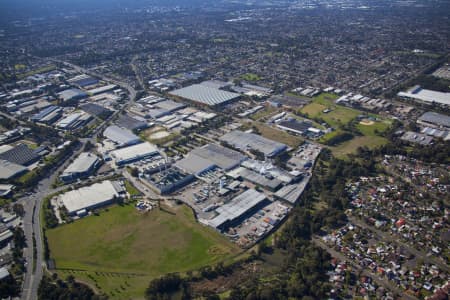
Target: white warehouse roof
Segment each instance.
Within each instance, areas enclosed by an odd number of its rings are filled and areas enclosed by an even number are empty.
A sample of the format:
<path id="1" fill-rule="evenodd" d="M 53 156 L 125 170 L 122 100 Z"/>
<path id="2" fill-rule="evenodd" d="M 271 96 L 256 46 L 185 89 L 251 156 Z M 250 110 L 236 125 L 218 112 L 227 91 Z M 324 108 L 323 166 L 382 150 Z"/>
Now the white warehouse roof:
<path id="1" fill-rule="evenodd" d="M 119 149 L 111 152 L 111 156 L 116 162 L 118 164 L 124 163 L 128 161 L 137 160 L 144 157 L 155 154 L 159 151 L 156 146 L 148 142 L 144 142 L 139 144 Z"/>
<path id="2" fill-rule="evenodd" d="M 219 105 L 240 97 L 240 94 L 230 92 L 221 90 L 204 85 L 200 84 L 196 84 L 170 92 L 169 94 L 187 99 L 196 102 L 208 105 L 210 106 Z"/>
<path id="3" fill-rule="evenodd" d="M 140 138 L 134 134 L 129 130 L 119 127 L 115 125 L 110 125 L 112 126 L 107 127 L 103 133 L 103 135 L 107 138 L 120 146 L 122 146 L 134 144 L 140 142 Z"/>
<path id="4" fill-rule="evenodd" d="M 82 173 L 87 172 L 91 169 L 93 165 L 97 163 L 98 159 L 98 157 L 92 153 L 84 152 L 79 155 L 65 170 L 63 174 L 64 175 L 65 174 Z"/>
<path id="5" fill-rule="evenodd" d="M 73 214 L 80 210 L 99 206 L 107 203 L 114 199 L 114 197 L 118 197 L 119 193 L 123 191 L 123 187 L 122 189 L 117 182 L 112 182 L 108 180 L 100 183 L 96 183 L 90 186 L 85 187 L 75 190 L 67 192 L 59 196 L 59 200 L 67 209 L 69 214 Z"/>

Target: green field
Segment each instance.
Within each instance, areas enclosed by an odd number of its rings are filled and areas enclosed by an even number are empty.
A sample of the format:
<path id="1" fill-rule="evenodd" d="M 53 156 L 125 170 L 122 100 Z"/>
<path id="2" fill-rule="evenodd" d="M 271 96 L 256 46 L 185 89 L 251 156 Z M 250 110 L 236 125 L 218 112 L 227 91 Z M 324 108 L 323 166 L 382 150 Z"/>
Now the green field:
<path id="1" fill-rule="evenodd" d="M 263 137 L 282 143 L 283 143 L 291 147 L 295 148 L 302 144 L 304 140 L 301 137 L 292 135 L 284 131 L 277 129 L 271 127 L 263 123 L 257 122 L 253 122 L 249 124 L 249 127 L 254 126 L 255 126 Z"/>
<path id="2" fill-rule="evenodd" d="M 252 73 L 247 73 L 242 75 L 241 74 L 240 79 L 247 81 L 256 81 L 261 80 L 261 77 L 256 74 Z"/>
<path id="3" fill-rule="evenodd" d="M 338 97 L 333 94 L 323 93 L 318 96 L 314 98 L 312 102 L 304 107 L 300 111 L 301 113 L 306 114 L 311 118 L 320 118 L 324 120 L 327 124 L 335 128 L 342 126 L 347 124 L 361 114 L 361 112 L 355 109 L 349 108 L 335 104 L 333 101 Z M 330 109 L 332 111 L 327 113 L 322 112 L 326 109 Z"/>
<path id="4" fill-rule="evenodd" d="M 378 136 L 357 136 L 351 140 L 343 143 L 337 146 L 331 147 L 330 148 L 334 156 L 341 158 L 345 158 L 347 154 L 355 153 L 359 147 L 368 147 L 369 149 L 373 149 L 386 144 L 388 141 L 386 138 Z"/>
<path id="5" fill-rule="evenodd" d="M 131 205 L 109 207 L 108 211 L 101 212 L 99 216 L 92 216 L 46 231 L 50 249 L 51 256 L 55 261 L 58 272 L 64 277 L 71 274 L 114 299 L 143 298 L 144 291 L 151 279 L 169 272 L 182 272 L 196 269 L 202 266 L 214 264 L 220 261 L 229 260 L 238 254 L 240 250 L 218 233 L 211 229 L 197 223 L 191 210 L 185 206 L 179 206 L 171 209 L 173 213 L 166 212 L 162 210 L 156 209 L 147 213 L 140 213 Z"/>
<path id="6" fill-rule="evenodd" d="M 381 120 L 373 122 L 375 123 L 371 125 L 367 125 L 359 124 L 356 126 L 357 128 L 363 135 L 368 136 L 375 136 L 384 133 L 392 124 L 393 123 L 389 120 Z"/>

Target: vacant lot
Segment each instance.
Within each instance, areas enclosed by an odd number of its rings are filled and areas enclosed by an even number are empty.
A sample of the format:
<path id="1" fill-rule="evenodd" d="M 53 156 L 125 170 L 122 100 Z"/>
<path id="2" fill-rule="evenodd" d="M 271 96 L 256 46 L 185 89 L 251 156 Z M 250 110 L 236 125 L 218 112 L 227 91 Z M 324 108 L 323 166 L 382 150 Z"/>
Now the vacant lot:
<path id="1" fill-rule="evenodd" d="M 141 132 L 140 135 L 141 138 L 151 143 L 155 144 L 159 146 L 163 145 L 175 139 L 179 136 L 179 134 L 174 132 L 170 132 L 166 131 L 166 129 L 162 127 L 154 127 L 149 129 L 148 129 Z"/>
<path id="2" fill-rule="evenodd" d="M 294 136 L 288 133 L 271 127 L 263 123 L 257 122 L 253 122 L 249 125 L 251 126 L 255 126 L 259 131 L 262 136 L 275 141 L 286 144 L 287 145 L 294 148 L 298 147 L 304 140 L 300 137 L 296 136 Z"/>
<path id="3" fill-rule="evenodd" d="M 355 153 L 358 147 L 368 147 L 369 149 L 373 149 L 383 145 L 389 141 L 387 139 L 382 137 L 376 136 L 358 136 L 349 141 L 343 143 L 339 145 L 334 147 L 330 147 L 333 153 L 336 157 L 343 158 L 348 154 Z"/>
<path id="4" fill-rule="evenodd" d="M 112 207 L 98 216 L 90 216 L 72 223 L 55 228 L 46 232 L 48 238 L 51 256 L 56 261 L 56 267 L 63 277 L 70 274 L 90 284 L 115 299 L 143 298 L 144 291 L 151 279 L 169 272 L 183 272 L 232 258 L 239 252 L 238 248 L 218 233 L 197 223 L 190 209 L 184 205 L 173 209 L 173 214 L 157 209 L 145 214 L 137 212 L 132 205 Z"/>

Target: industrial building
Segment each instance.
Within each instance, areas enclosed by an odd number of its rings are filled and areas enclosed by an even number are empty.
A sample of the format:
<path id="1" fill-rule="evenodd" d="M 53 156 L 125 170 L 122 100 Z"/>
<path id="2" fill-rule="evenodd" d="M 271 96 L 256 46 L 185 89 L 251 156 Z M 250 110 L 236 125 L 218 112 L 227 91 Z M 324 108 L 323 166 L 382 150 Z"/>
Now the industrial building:
<path id="1" fill-rule="evenodd" d="M 417 123 L 422 124 L 420 125 L 428 126 L 436 128 L 450 129 L 450 118 L 449 116 L 433 112 L 427 112 L 422 115 L 422 116 L 418 118 Z"/>
<path id="2" fill-rule="evenodd" d="M 79 89 L 73 89 L 75 88 L 71 89 L 68 89 L 58 93 L 58 97 L 65 102 L 75 100 L 80 100 L 85 98 L 89 95 L 83 91 Z"/>
<path id="3" fill-rule="evenodd" d="M 434 103 L 441 104 L 448 106 L 450 106 L 450 93 L 440 92 L 431 90 L 423 89 L 418 85 L 411 88 L 405 92 L 399 92 L 397 95 L 402 98 L 412 99 L 420 102 L 430 104 Z"/>
<path id="4" fill-rule="evenodd" d="M 429 145 L 433 143 L 433 138 L 424 134 L 408 131 L 403 134 L 403 136 L 401 136 L 401 140 L 405 141 L 422 145 Z"/>
<path id="5" fill-rule="evenodd" d="M 299 121 L 295 119 L 290 119 L 288 120 L 284 120 L 278 123 L 277 127 L 283 130 L 296 134 L 300 135 L 304 135 L 317 136 L 321 134 L 321 130 L 318 129 L 313 127 L 311 122 L 305 121 Z"/>
<path id="6" fill-rule="evenodd" d="M 28 171 L 25 167 L 8 161 L 3 159 L 0 159 L 0 180 L 7 180 L 21 175 L 27 172 Z"/>
<path id="7" fill-rule="evenodd" d="M 125 115 L 121 115 L 117 121 L 116 122 L 117 125 L 123 128 L 125 128 L 129 130 L 141 130 L 146 128 L 149 126 L 147 122 L 141 118 L 133 116 L 127 114 Z"/>
<path id="8" fill-rule="evenodd" d="M 220 141 L 224 142 L 230 145 L 235 148 L 239 149 L 243 151 L 255 150 L 263 153 L 266 157 L 270 158 L 275 156 L 287 150 L 287 146 L 285 144 L 281 143 L 268 139 L 256 134 L 251 133 L 243 132 L 239 130 L 234 130 L 220 137 Z"/>
<path id="9" fill-rule="evenodd" d="M 186 107 L 188 105 L 170 100 L 164 100 L 155 104 L 154 104 L 157 108 L 165 110 L 169 112 L 172 112 Z"/>
<path id="10" fill-rule="evenodd" d="M 140 160 L 154 155 L 159 154 L 158 150 L 156 146 L 147 142 L 134 145 L 123 148 L 110 152 L 110 157 L 115 160 L 116 165 L 120 166 Z"/>
<path id="11" fill-rule="evenodd" d="M 76 85 L 82 88 L 88 86 L 94 85 L 100 82 L 99 81 L 99 80 L 95 78 L 85 74 L 81 74 L 81 75 L 76 76 L 68 80 L 69 83 Z"/>
<path id="12" fill-rule="evenodd" d="M 32 164 L 40 159 L 40 156 L 34 150 L 30 148 L 25 144 L 20 144 L 8 150 L 1 153 L 0 154 L 0 159 L 8 161 L 12 163 L 24 166 L 28 166 Z"/>
<path id="13" fill-rule="evenodd" d="M 113 203 L 115 199 L 125 194 L 125 187 L 120 182 L 107 180 L 100 183 L 96 183 L 90 186 L 79 188 L 79 189 L 70 191 L 60 195 L 57 200 L 59 204 L 64 206 L 67 210 L 69 215 L 73 216 L 83 214 L 86 210 L 90 210 L 104 206 Z"/>
<path id="14" fill-rule="evenodd" d="M 103 136 L 110 140 L 114 143 L 119 147 L 123 147 L 136 144 L 141 142 L 141 139 L 129 130 L 119 127 L 115 125 L 110 125 L 112 126 L 107 127 L 103 133 Z"/>
<path id="15" fill-rule="evenodd" d="M 192 174 L 188 174 L 175 167 L 171 167 L 173 168 L 166 169 L 161 172 L 146 177 L 147 181 L 146 181 L 153 190 L 162 195 L 168 194 L 172 193 L 181 188 L 187 185 L 195 180 L 195 178 Z"/>
<path id="16" fill-rule="evenodd" d="M 218 208 L 215 210 L 218 215 L 212 219 L 209 220 L 208 223 L 211 227 L 215 228 L 220 231 L 226 231 L 230 227 L 236 226 L 240 223 L 246 218 L 269 203 L 265 195 L 253 189 L 249 189 L 231 200 L 231 201 Z"/>
<path id="17" fill-rule="evenodd" d="M 91 175 L 99 165 L 100 161 L 98 157 L 92 153 L 84 152 L 79 155 L 64 171 L 60 176 L 60 179 L 63 181 L 68 182 Z"/>
<path id="18" fill-rule="evenodd" d="M 176 90 L 170 92 L 169 94 L 173 96 L 179 97 L 196 103 L 201 105 L 214 106 L 218 106 L 226 104 L 230 102 L 239 98 L 240 96 L 239 94 L 226 91 L 200 84 L 195 84 L 190 86 Z"/>
<path id="19" fill-rule="evenodd" d="M 282 181 L 274 177 L 268 173 L 264 174 L 259 173 L 249 169 L 243 167 L 239 167 L 227 173 L 228 176 L 238 180 L 240 178 L 265 188 L 271 191 L 275 191 L 282 185 Z"/>
<path id="20" fill-rule="evenodd" d="M 54 122 L 61 117 L 62 113 L 62 108 L 57 106 L 52 105 L 42 110 L 31 117 L 31 121 L 38 122 L 46 124 L 50 124 Z"/>
<path id="21" fill-rule="evenodd" d="M 113 90 L 114 89 L 118 86 L 114 84 L 110 84 L 110 85 L 103 86 L 93 89 L 87 91 L 89 95 L 96 95 Z"/>
<path id="22" fill-rule="evenodd" d="M 214 144 L 208 144 L 201 147 L 193 149 L 185 158 L 177 162 L 176 166 L 188 173 L 196 175 L 199 175 L 209 170 L 211 170 L 217 167 L 223 170 L 227 171 L 236 167 L 248 157 L 236 151 Z"/>
<path id="23" fill-rule="evenodd" d="M 92 119 L 92 116 L 84 112 L 74 112 L 57 122 L 56 125 L 59 128 L 63 130 L 74 130 L 85 125 L 86 124 Z"/>

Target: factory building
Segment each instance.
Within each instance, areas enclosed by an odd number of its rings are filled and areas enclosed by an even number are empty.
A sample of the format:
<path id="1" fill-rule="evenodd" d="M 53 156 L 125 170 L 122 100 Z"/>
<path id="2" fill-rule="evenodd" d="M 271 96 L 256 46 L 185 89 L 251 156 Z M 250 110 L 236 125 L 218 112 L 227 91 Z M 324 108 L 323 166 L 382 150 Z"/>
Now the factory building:
<path id="1" fill-rule="evenodd" d="M 76 190 L 73 190 L 60 195 L 57 200 L 58 204 L 65 207 L 70 215 L 72 216 L 85 214 L 87 210 L 91 210 L 97 208 L 113 203 L 114 200 L 125 195 L 125 188 L 122 183 L 115 181 L 111 181 L 107 180 L 100 183 L 96 183 L 90 186 L 80 188 Z"/>
<path id="2" fill-rule="evenodd" d="M 169 95 L 175 96 L 184 99 L 188 100 L 200 105 L 211 106 L 219 106 L 224 105 L 240 98 L 240 94 L 230 92 L 222 90 L 208 86 L 200 84 L 195 84 L 190 86 L 176 90 L 170 92 Z"/>
<path id="3" fill-rule="evenodd" d="M 246 156 L 237 151 L 229 149 L 219 145 L 213 144 L 208 144 L 193 150 L 183 159 L 177 162 L 176 166 L 188 173 L 198 175 L 214 168 L 217 167 L 225 171 L 232 169 L 240 165 L 240 163 L 247 159 Z"/>
<path id="4" fill-rule="evenodd" d="M 244 151 L 256 150 L 262 153 L 269 158 L 274 157 L 283 152 L 287 150 L 287 146 L 285 144 L 281 143 L 268 139 L 256 134 L 251 133 L 243 132 L 239 130 L 234 130 L 220 137 L 220 141 L 224 142 L 237 149 Z"/>
<path id="5" fill-rule="evenodd" d="M 252 215 L 270 202 L 263 193 L 261 193 L 253 189 L 249 189 L 231 200 L 231 201 L 216 209 L 218 215 L 208 221 L 208 225 L 218 230 L 223 232 L 227 230 L 228 228 L 236 226 L 242 222 L 243 220 Z"/>
<path id="6" fill-rule="evenodd" d="M 115 161 L 116 165 L 121 166 L 158 154 L 159 154 L 157 147 L 147 142 L 134 145 L 123 148 L 110 152 L 111 158 Z"/>
<path id="7" fill-rule="evenodd" d="M 69 182 L 81 178 L 86 177 L 91 175 L 99 165 L 100 161 L 98 157 L 92 153 L 84 152 L 79 155 L 64 171 L 60 176 L 61 181 Z"/>
<path id="8" fill-rule="evenodd" d="M 0 180 L 6 180 L 14 178 L 19 176 L 27 172 L 29 170 L 23 166 L 10 162 L 6 160 L 0 159 Z"/>
<path id="9" fill-rule="evenodd" d="M 103 133 L 104 137 L 105 137 L 110 140 L 114 143 L 119 147 L 123 147 L 136 144 L 141 142 L 141 139 L 129 130 L 119 127 L 115 125 L 110 125 L 112 126 L 107 127 Z"/>
<path id="10" fill-rule="evenodd" d="M 56 123 L 57 127 L 63 130 L 74 130 L 85 125 L 86 124 L 92 119 L 92 116 L 84 112 L 74 112 Z"/>

